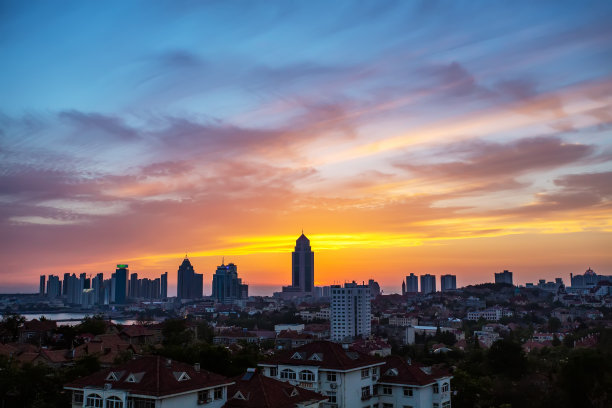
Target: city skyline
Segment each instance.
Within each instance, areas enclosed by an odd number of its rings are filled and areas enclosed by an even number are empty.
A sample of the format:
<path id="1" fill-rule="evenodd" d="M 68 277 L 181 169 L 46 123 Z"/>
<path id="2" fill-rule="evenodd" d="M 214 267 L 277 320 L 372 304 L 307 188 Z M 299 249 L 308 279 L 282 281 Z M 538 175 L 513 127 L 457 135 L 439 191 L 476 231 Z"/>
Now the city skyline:
<path id="1" fill-rule="evenodd" d="M 494 273 L 510 270 L 517 285 L 583 273 L 590 266 L 597 274 L 610 275 L 612 270 L 612 138 L 612 3 L 530 2 L 365 3 L 339 2 L 194 3 L 187 6 L 169 1 L 25 3 L 6 1 L 1 5 L 0 144 L 0 292 L 37 292 L 40 275 L 112 273 L 113 265 L 126 263 L 139 277 L 152 278 L 169 271 L 168 290 L 176 294 L 176 264 L 187 251 L 195 269 L 203 275 L 204 293 L 211 293 L 212 276 L 222 257 L 240 267 L 240 275 L 252 294 L 270 293 L 292 283 L 291 253 L 300 229 L 308 235 L 316 256 L 315 286 L 376 279 L 385 293 L 399 293 L 405 275 L 457 275 L 457 287 L 491 281 Z"/>

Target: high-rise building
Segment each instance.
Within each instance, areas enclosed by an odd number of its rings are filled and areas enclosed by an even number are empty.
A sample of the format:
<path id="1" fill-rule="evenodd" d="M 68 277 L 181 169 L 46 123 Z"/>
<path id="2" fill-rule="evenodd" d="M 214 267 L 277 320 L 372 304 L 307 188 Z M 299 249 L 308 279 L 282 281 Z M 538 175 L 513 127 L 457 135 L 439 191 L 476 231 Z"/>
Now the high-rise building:
<path id="1" fill-rule="evenodd" d="M 60 296 L 62 292 L 61 289 L 61 283 L 59 277 L 60 276 L 49 275 L 47 283 L 47 296 L 50 298 L 55 298 Z"/>
<path id="2" fill-rule="evenodd" d="M 142 297 L 139 292 L 139 285 L 138 274 L 136 273 L 131 273 L 129 283 L 128 293 L 130 298 L 132 299 L 136 299 L 137 298 Z"/>
<path id="3" fill-rule="evenodd" d="M 358 285 L 354 281 L 351 283 L 345 283 L 344 287 L 337 285 L 331 285 L 331 292 L 330 316 L 331 324 L 331 339 L 334 341 L 341 341 L 353 339 L 359 336 L 365 337 L 371 335 L 371 299 L 370 295 L 371 291 L 369 285 Z"/>
<path id="4" fill-rule="evenodd" d="M 168 282 L 167 277 L 168 279 L 168 272 L 165 272 L 165 273 L 161 275 L 160 292 L 160 296 L 163 300 L 164 299 L 168 297 L 167 290 Z"/>
<path id="5" fill-rule="evenodd" d="M 502 271 L 504 272 L 494 274 L 495 278 L 495 284 L 502 283 L 513 285 L 513 273 L 507 270 Z"/>
<path id="6" fill-rule="evenodd" d="M 371 299 L 374 299 L 381 293 L 380 286 L 377 282 L 372 279 L 369 279 L 368 284 L 369 288 L 370 286 L 371 294 Z"/>
<path id="7" fill-rule="evenodd" d="M 64 276 L 62 288 L 62 294 L 64 297 L 68 297 L 68 282 L 70 278 L 70 274 L 68 273 L 64 273 Z"/>
<path id="8" fill-rule="evenodd" d="M 292 254 L 292 286 L 283 287 L 282 291 L 288 296 L 314 296 L 314 253 L 311 248 L 309 239 L 302 233 L 296 241 L 295 251 Z"/>
<path id="9" fill-rule="evenodd" d="M 421 293 L 426 294 L 431 293 L 435 293 L 436 291 L 436 283 L 435 276 L 430 274 L 420 275 L 420 279 Z"/>
<path id="10" fill-rule="evenodd" d="M 203 275 L 195 273 L 194 269 L 186 255 L 178 270 L 177 289 L 177 297 L 180 299 L 197 299 L 202 297 L 203 293 Z"/>
<path id="11" fill-rule="evenodd" d="M 114 274 L 114 295 L 113 299 L 115 304 L 125 304 L 128 296 L 128 280 L 129 270 L 127 264 L 118 264 L 116 270 Z"/>
<path id="12" fill-rule="evenodd" d="M 418 276 L 417 276 L 413 273 L 412 273 L 408 276 L 406 276 L 406 293 L 417 293 L 418 291 Z"/>
<path id="13" fill-rule="evenodd" d="M 402 285 L 401 290 L 402 296 L 405 295 L 406 291 L 406 286 L 405 281 L 402 281 Z"/>
<path id="14" fill-rule="evenodd" d="M 43 296 L 45 293 L 46 280 L 46 276 L 45 275 L 41 275 L 40 277 L 39 288 L 39 295 Z"/>
<path id="15" fill-rule="evenodd" d="M 456 275 L 446 274 L 447 275 L 442 275 L 440 278 L 440 287 L 441 291 L 455 290 L 457 289 L 456 284 Z"/>
<path id="16" fill-rule="evenodd" d="M 242 279 L 238 278 L 236 265 L 232 263 L 226 265 L 222 261 L 222 265 L 218 266 L 214 275 L 213 274 L 212 289 L 212 297 L 218 302 L 226 304 L 234 303 L 235 301 L 248 298 L 248 285 L 242 284 Z"/>

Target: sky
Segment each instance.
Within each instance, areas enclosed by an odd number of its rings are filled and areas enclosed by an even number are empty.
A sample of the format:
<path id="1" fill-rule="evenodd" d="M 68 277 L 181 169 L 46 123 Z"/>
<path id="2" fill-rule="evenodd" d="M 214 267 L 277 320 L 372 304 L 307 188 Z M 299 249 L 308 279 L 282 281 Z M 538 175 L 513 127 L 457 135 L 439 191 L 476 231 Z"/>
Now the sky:
<path id="1" fill-rule="evenodd" d="M 398 293 L 405 274 L 456 274 L 458 286 L 493 281 L 493 274 L 508 268 L 518 284 L 582 273 L 590 266 L 598 274 L 612 273 L 612 1 L 383 1 L 369 2 L 339 1 L 33 1 L 0 1 L 0 292 L 35 292 L 40 274 L 86 273 L 111 275 L 117 263 L 127 263 L 141 277 L 156 277 L 168 270 L 170 293 L 175 294 L 176 272 L 186 253 L 205 281 L 204 293 L 209 295 L 214 269 L 223 261 L 234 262 L 252 294 L 268 294 L 290 283 L 291 251 L 303 229 L 315 252 L 315 283 L 319 285 L 376 279 L 386 293 Z"/>

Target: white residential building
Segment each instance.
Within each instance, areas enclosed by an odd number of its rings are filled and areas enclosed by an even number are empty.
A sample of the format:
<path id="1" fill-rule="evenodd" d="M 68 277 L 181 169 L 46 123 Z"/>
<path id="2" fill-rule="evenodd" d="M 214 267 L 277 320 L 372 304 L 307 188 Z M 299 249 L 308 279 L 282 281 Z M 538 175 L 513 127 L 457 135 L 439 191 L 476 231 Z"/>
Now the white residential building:
<path id="1" fill-rule="evenodd" d="M 371 335 L 371 308 L 370 289 L 368 285 L 358 285 L 354 281 L 351 283 L 345 283 L 344 287 L 337 285 L 332 285 L 331 292 L 330 318 L 331 322 L 331 339 L 334 341 L 342 341 L 348 339 L 353 339 L 359 336 L 365 337 Z"/>
<path id="2" fill-rule="evenodd" d="M 322 406 L 338 408 L 343 407 L 347 408 L 369 406 L 368 402 L 374 397 L 376 390 L 376 385 L 380 375 L 380 370 L 384 363 L 381 359 L 343 349 L 341 345 L 327 341 L 317 341 L 282 354 L 272 359 L 259 364 L 265 375 L 274 378 L 320 393 L 328 397 L 329 401 Z"/>
<path id="3" fill-rule="evenodd" d="M 332 408 L 401 408 L 405 407 L 420 408 L 450 408 L 450 381 L 452 377 L 446 373 L 432 373 L 426 369 L 411 365 L 397 356 L 390 356 L 383 359 L 348 350 L 336 343 L 325 341 L 318 341 L 287 352 L 259 364 L 264 375 L 307 389 L 320 393 L 328 398 L 328 402 L 322 403 L 321 407 Z"/>
<path id="4" fill-rule="evenodd" d="M 180 363 L 158 356 L 146 356 L 112 368 L 99 371 L 91 375 L 79 378 L 65 385 L 65 389 L 72 391 L 72 408 L 82 407 L 103 408 L 220 408 L 227 402 L 227 387 L 235 383 L 222 376 L 200 369 L 198 365 L 192 366 L 184 363 Z"/>
<path id="5" fill-rule="evenodd" d="M 477 321 L 482 317 L 486 320 L 495 321 L 499 321 L 503 317 L 512 317 L 514 313 L 510 310 L 504 309 L 496 307 L 478 311 L 472 311 L 468 312 L 467 317 L 468 320 L 472 320 Z"/>

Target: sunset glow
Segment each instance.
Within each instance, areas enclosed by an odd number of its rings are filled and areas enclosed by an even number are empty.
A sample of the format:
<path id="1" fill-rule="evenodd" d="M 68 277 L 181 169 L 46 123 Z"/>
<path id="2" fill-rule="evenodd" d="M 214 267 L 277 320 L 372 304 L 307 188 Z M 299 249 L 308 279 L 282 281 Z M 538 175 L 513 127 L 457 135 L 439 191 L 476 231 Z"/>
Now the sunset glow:
<path id="1" fill-rule="evenodd" d="M 197 2 L 191 7 L 178 7 L 174 1 L 48 2 L 4 2 L 1 9 L 0 140 L 0 257 L 2 261 L 0 292 L 36 292 L 39 274 L 111 273 L 116 263 L 125 263 L 142 278 L 169 271 L 170 293 L 175 294 L 177 268 L 187 253 L 197 273 L 204 273 L 204 294 L 209 295 L 212 275 L 223 258 L 234 263 L 253 294 L 268 293 L 290 283 L 291 251 L 303 229 L 314 250 L 316 285 L 375 278 L 386 293 L 399 292 L 404 275 L 456 273 L 458 285 L 492 281 L 494 271 L 512 270 L 518 284 L 582 273 L 589 267 L 606 276 L 612 270 L 612 2 L 593 2 L 588 8 L 579 3 L 485 2 L 331 2 Z"/>

